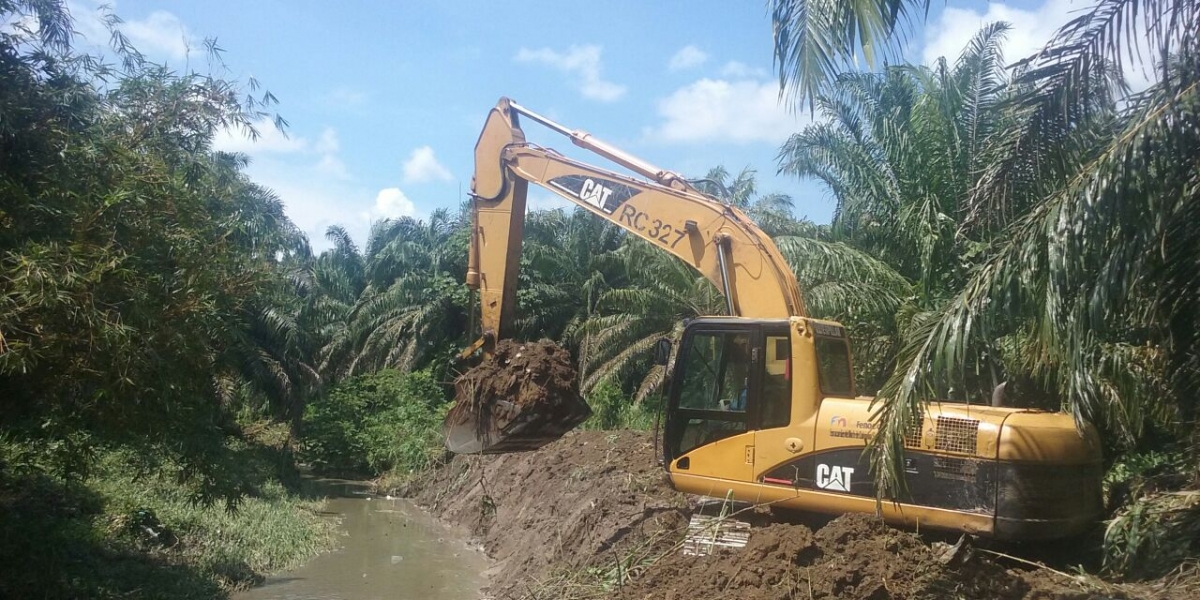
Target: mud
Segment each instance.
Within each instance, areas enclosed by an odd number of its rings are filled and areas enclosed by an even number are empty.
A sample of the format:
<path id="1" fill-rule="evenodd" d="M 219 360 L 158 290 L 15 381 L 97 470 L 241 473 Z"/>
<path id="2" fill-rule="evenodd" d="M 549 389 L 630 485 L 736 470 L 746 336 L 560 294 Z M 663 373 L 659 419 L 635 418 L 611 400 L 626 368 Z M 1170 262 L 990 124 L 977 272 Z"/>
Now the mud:
<path id="1" fill-rule="evenodd" d="M 579 397 L 576 374 L 569 352 L 548 340 L 536 342 L 518 342 L 506 339 L 497 343 L 493 359 L 484 362 L 468 371 L 456 380 L 456 402 L 469 406 L 474 412 L 486 411 L 500 399 L 509 401 L 519 406 L 540 405 L 550 407 L 557 406 Z"/>
<path id="2" fill-rule="evenodd" d="M 946 547 L 910 532 L 890 528 L 868 515 L 844 515 L 823 524 L 784 523 L 761 510 L 751 516 L 752 532 L 747 546 L 703 557 L 685 556 L 678 550 L 697 499 L 670 490 L 656 461 L 652 437 L 641 432 L 573 432 L 536 452 L 490 456 L 458 456 L 413 485 L 409 492 L 437 516 L 470 529 L 497 564 L 490 574 L 489 595 L 496 598 L 730 599 L 940 599 L 1067 600 L 1099 598 L 1186 597 L 1144 593 L 1127 586 L 1108 585 L 1097 579 L 1025 566 L 978 550 L 957 561 L 943 561 Z"/>
<path id="3" fill-rule="evenodd" d="M 455 406 L 447 417 L 445 430 L 448 449 L 459 454 L 494 453 L 534 450 L 554 441 L 592 414 L 579 393 L 576 374 L 569 352 L 550 341 L 522 342 L 503 340 L 497 344 L 493 357 L 466 372 L 455 381 Z"/>

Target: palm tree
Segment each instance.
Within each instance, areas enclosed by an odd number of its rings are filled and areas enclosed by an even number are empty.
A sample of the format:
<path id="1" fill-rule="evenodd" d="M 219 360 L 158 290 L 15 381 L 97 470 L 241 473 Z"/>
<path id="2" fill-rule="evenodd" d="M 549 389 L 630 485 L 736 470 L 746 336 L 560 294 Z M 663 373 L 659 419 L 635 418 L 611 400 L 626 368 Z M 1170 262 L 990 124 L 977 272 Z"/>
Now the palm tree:
<path id="1" fill-rule="evenodd" d="M 753 168 L 746 167 L 731 179 L 728 170 L 723 166 L 718 166 L 709 170 L 705 177 L 692 181 L 698 190 L 723 202 L 744 210 L 764 232 L 771 236 L 784 235 L 803 235 L 811 232 L 810 223 L 794 218 L 794 203 L 791 197 L 786 194 L 775 192 L 758 195 L 757 174 Z"/>
<path id="2" fill-rule="evenodd" d="M 625 277 L 622 263 L 614 254 L 626 237 L 621 229 L 579 208 L 568 212 L 561 209 L 532 212 L 527 218 L 523 243 L 521 274 L 518 296 L 517 327 L 518 335 L 528 339 L 542 337 L 561 339 L 573 350 L 575 337 L 573 333 L 596 309 L 598 301 L 606 290 L 623 285 Z"/>
<path id="3" fill-rule="evenodd" d="M 664 337 L 678 339 L 683 321 L 700 316 L 722 314 L 726 311 L 725 301 L 715 286 L 693 268 L 638 239 L 627 238 L 625 244 L 613 254 L 621 261 L 629 281 L 628 286 L 607 290 L 598 298 L 597 309 L 573 335 L 578 344 L 582 389 L 587 392 L 606 380 L 633 382 L 635 390 L 635 402 L 655 391 L 661 382 L 661 367 L 651 367 L 651 351 L 656 341 Z"/>
<path id="4" fill-rule="evenodd" d="M 468 295 L 463 280 L 466 267 L 466 231 L 461 217 L 439 208 L 425 222 L 410 218 L 386 219 L 373 224 L 364 255 L 359 257 L 350 243 L 341 242 L 331 251 L 330 262 L 350 271 L 329 278 L 331 282 L 345 280 L 331 287 L 341 291 L 334 309 L 341 311 L 354 288 L 359 290 L 343 326 L 334 326 L 322 353 L 322 369 L 335 379 L 388 367 L 409 370 L 427 365 L 431 360 L 448 358 L 455 346 L 462 343 L 468 326 Z M 342 231 L 330 230 L 331 236 L 340 239 Z M 362 278 L 361 288 L 354 280 L 359 272 Z"/>
<path id="5" fill-rule="evenodd" d="M 1105 0 L 1079 12 L 1039 53 L 1016 64 L 1002 121 L 986 140 L 990 150 L 964 207 L 964 232 L 989 231 L 987 245 L 951 298 L 908 331 L 897 368 L 877 398 L 881 429 L 873 444 L 881 491 L 896 494 L 901 488 L 904 429 L 943 380 L 980 356 L 1001 331 L 1013 331 L 1013 346 L 1032 359 L 1024 366 L 1052 385 L 1080 420 L 1103 422 L 1135 439 L 1147 415 L 1169 413 L 1168 423 L 1191 422 L 1196 409 L 1192 386 L 1199 381 L 1200 280 L 1195 262 L 1200 243 L 1191 222 L 1198 215 L 1200 147 L 1200 1 Z M 797 99 L 812 98 L 857 51 L 857 42 L 891 44 L 902 16 L 928 3 L 911 1 L 849 3 L 829 16 L 810 18 L 818 2 L 775 1 L 776 53 L 781 79 Z M 1158 79 L 1146 92 L 1125 96 L 1122 107 L 1112 100 L 1122 89 L 1119 75 L 1143 33 Z M 1160 391 L 1153 381 L 1160 379 L 1169 385 Z"/>
<path id="6" fill-rule="evenodd" d="M 915 318 L 940 306 L 962 284 L 985 241 L 967 234 L 961 220 L 977 175 L 982 169 L 989 134 L 997 129 L 1005 82 L 1000 45 L 1009 26 L 999 23 L 987 26 L 974 37 L 952 67 L 943 57 L 931 67 L 894 66 L 877 73 L 847 73 L 839 76 L 813 100 L 824 119 L 791 137 L 780 149 L 780 172 L 821 180 L 832 192 L 837 203 L 828 239 L 797 237 L 777 240 L 796 269 L 814 315 L 846 321 L 855 342 L 859 384 L 865 389 L 877 389 L 891 370 L 905 331 Z"/>

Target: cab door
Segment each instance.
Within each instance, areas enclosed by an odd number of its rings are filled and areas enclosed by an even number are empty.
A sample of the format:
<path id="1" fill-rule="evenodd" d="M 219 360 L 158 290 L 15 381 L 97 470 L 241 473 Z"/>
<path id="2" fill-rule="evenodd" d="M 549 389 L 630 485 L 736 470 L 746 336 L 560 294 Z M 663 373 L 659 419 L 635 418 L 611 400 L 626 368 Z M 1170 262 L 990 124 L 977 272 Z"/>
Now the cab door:
<path id="1" fill-rule="evenodd" d="M 750 426 L 756 431 L 755 440 L 756 453 L 755 473 L 761 475 L 771 468 L 794 459 L 804 450 L 811 447 L 812 437 L 812 423 L 793 423 L 793 417 L 800 421 L 800 415 L 794 414 L 792 342 L 788 325 L 764 324 L 762 330 L 761 367 L 757 369 L 759 380 L 754 404 L 752 408 Z"/>
<path id="2" fill-rule="evenodd" d="M 706 324 L 687 328 L 675 364 L 664 444 L 669 469 L 673 472 L 747 482 L 752 481 L 754 462 L 754 433 L 750 422 L 758 391 L 757 365 L 761 363 L 762 332 L 752 324 Z"/>

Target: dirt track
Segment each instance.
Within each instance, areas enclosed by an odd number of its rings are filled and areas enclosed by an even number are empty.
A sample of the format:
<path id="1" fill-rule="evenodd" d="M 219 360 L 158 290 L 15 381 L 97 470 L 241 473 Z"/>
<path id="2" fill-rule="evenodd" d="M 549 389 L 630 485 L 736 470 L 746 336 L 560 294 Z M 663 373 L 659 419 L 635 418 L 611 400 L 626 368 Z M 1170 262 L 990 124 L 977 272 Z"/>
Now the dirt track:
<path id="1" fill-rule="evenodd" d="M 935 547 L 917 535 L 883 526 L 868 515 L 845 515 L 818 527 L 772 522 L 760 515 L 746 548 L 700 558 L 683 555 L 676 550 L 693 509 L 693 500 L 668 488 L 655 461 L 651 437 L 641 432 L 575 432 L 536 452 L 493 456 L 459 456 L 421 481 L 411 490 L 435 515 L 470 529 L 498 563 L 491 575 L 491 594 L 498 598 L 675 598 L 680 600 L 731 599 L 805 599 L 838 598 L 854 600 L 992 598 L 1008 600 L 1152 597 L 1129 588 L 1087 586 L 1047 570 L 1020 570 L 995 562 L 981 552 L 960 566 L 944 566 Z"/>

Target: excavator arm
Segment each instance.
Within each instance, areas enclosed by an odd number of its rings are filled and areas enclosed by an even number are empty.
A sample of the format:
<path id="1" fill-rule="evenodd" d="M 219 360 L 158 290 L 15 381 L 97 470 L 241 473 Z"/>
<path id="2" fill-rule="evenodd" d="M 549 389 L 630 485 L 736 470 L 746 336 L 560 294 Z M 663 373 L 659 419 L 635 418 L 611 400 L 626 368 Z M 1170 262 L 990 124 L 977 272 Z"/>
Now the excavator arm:
<path id="1" fill-rule="evenodd" d="M 805 307 L 796 279 L 773 242 L 740 210 L 703 194 L 680 176 L 642 161 L 581 131 L 570 130 L 503 97 L 491 111 L 475 148 L 475 172 L 472 184 L 472 224 L 467 284 L 480 293 L 482 337 L 463 353 L 469 354 L 482 346 L 488 355 L 497 340 L 510 336 L 516 301 L 516 287 L 529 183 L 534 183 L 609 221 L 693 266 L 723 292 L 729 315 L 758 318 L 782 318 L 805 315 Z M 519 121 L 523 116 L 567 137 L 575 144 L 648 179 L 630 177 L 568 158 L 552 150 L 527 142 Z"/>
<path id="2" fill-rule="evenodd" d="M 693 266 L 723 292 L 731 316 L 784 319 L 806 313 L 795 277 L 772 241 L 742 211 L 705 195 L 677 174 L 658 168 L 579 131 L 570 130 L 503 97 L 490 113 L 475 148 L 475 172 L 472 184 L 472 220 L 466 283 L 479 294 L 481 337 L 462 352 L 463 359 L 482 348 L 486 363 L 457 381 L 455 405 L 443 423 L 447 448 L 457 453 L 497 453 L 535 449 L 561 436 L 590 416 L 590 410 L 577 394 L 557 395 L 553 400 L 529 403 L 520 398 L 493 396 L 480 400 L 478 380 L 497 381 L 495 371 L 512 362 L 497 355 L 497 342 L 512 336 L 528 186 L 534 183 L 622 228 Z M 646 179 L 627 176 L 574 160 L 527 141 L 519 123 L 525 117 L 569 138 L 575 144 L 621 166 Z M 537 377 L 526 370 L 511 377 Z"/>

